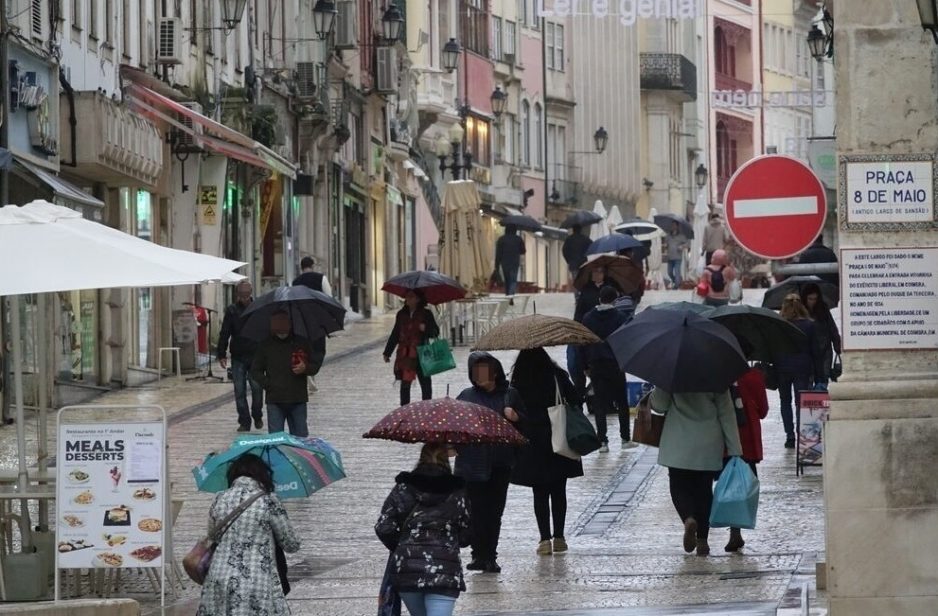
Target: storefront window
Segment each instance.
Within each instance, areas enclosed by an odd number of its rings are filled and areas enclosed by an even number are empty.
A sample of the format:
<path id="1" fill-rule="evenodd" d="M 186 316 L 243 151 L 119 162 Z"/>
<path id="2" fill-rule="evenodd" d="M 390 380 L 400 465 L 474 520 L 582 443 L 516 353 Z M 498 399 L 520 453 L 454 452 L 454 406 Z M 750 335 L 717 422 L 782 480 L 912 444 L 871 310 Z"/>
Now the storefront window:
<path id="1" fill-rule="evenodd" d="M 489 136 L 489 123 L 479 118 L 470 116 L 466 120 L 466 140 L 469 150 L 472 154 L 474 162 L 482 166 L 491 166 L 491 148 Z"/>
<path id="2" fill-rule="evenodd" d="M 153 292 L 152 288 L 139 288 L 133 290 L 132 321 L 134 343 L 132 361 L 143 367 L 151 365 L 150 356 L 150 339 L 153 332 L 153 312 L 152 308 Z M 130 221 L 132 234 L 141 239 L 152 241 L 152 197 L 147 191 L 139 190 L 135 195 Z"/>

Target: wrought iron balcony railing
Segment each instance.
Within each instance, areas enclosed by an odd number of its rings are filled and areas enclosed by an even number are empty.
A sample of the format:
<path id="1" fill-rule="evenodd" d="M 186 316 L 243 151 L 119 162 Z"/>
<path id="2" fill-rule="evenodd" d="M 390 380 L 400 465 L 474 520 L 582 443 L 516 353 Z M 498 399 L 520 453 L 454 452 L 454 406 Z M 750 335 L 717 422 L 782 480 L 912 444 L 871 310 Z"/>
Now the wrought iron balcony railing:
<path id="1" fill-rule="evenodd" d="M 642 90 L 667 90 L 681 92 L 685 101 L 694 101 L 697 97 L 697 83 L 696 68 L 693 62 L 681 54 L 661 53 L 640 53 L 640 82 Z"/>

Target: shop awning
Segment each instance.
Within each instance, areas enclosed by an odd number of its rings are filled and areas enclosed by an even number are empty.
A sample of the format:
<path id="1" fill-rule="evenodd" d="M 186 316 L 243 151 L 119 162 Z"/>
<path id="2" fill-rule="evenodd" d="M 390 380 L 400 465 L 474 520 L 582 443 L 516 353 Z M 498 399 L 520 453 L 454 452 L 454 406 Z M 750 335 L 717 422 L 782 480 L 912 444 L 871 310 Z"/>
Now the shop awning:
<path id="1" fill-rule="evenodd" d="M 21 167 L 27 172 L 49 188 L 57 200 L 64 201 L 69 205 L 88 206 L 98 208 L 104 208 L 104 202 L 82 190 L 70 182 L 36 165 L 14 156 L 15 165 Z"/>
<path id="2" fill-rule="evenodd" d="M 296 166 L 269 148 L 245 135 L 218 122 L 182 104 L 137 83 L 131 83 L 127 90 L 127 102 L 140 113 L 153 119 L 161 120 L 190 135 L 200 146 L 230 158 L 233 158 L 257 167 L 277 172 L 292 179 L 296 178 Z M 183 122 L 182 117 L 192 122 L 192 126 L 188 126 Z"/>

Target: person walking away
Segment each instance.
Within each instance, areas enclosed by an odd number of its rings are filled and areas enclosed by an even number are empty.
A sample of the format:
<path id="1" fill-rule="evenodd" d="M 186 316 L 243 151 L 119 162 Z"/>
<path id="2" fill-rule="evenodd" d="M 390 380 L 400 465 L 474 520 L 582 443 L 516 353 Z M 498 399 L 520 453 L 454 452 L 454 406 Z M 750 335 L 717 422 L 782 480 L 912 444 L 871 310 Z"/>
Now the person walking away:
<path id="1" fill-rule="evenodd" d="M 301 437 L 308 436 L 307 414 L 308 396 L 306 377 L 315 375 L 321 368 L 323 357 L 315 352 L 308 340 L 292 333 L 290 318 L 286 311 L 277 311 L 272 314 L 270 321 L 271 336 L 259 345 L 251 369 L 252 378 L 262 385 L 267 395 L 268 429 L 270 433 L 281 432 L 287 424 L 291 435 Z"/>
<path id="2" fill-rule="evenodd" d="M 386 499 L 375 527 L 376 535 L 394 556 L 390 561 L 390 580 L 412 616 L 452 616 L 459 593 L 466 589 L 460 557 L 460 548 L 468 545 L 470 517 L 465 494 L 465 482 L 452 474 L 449 461 L 449 451 L 446 445 L 429 443 L 422 446 L 418 463 L 412 472 L 402 472 L 395 478 L 395 486 Z"/>
<path id="3" fill-rule="evenodd" d="M 598 438 L 603 442 L 599 452 L 608 452 L 607 421 L 607 413 L 614 412 L 619 416 L 619 431 L 623 449 L 629 449 L 636 446 L 630 441 L 629 409 L 627 397 L 627 380 L 606 340 L 610 335 L 629 320 L 625 313 L 616 309 L 615 303 L 618 297 L 616 290 L 609 286 L 604 286 L 600 292 L 600 304 L 586 315 L 582 324 L 599 337 L 603 342 L 581 347 L 582 362 L 591 382 L 594 391 L 595 407 L 594 412 Z"/>
<path id="4" fill-rule="evenodd" d="M 838 259 L 836 253 L 830 248 L 823 244 L 823 235 L 819 235 L 812 244 L 798 256 L 797 262 L 801 264 L 807 264 L 838 263 Z M 831 273 L 820 273 L 816 274 L 820 279 L 834 285 L 839 286 L 839 273 L 833 272 Z"/>
<path id="5" fill-rule="evenodd" d="M 742 450 L 742 459 L 748 463 L 754 474 L 758 476 L 757 466 L 763 459 L 763 450 L 761 422 L 768 414 L 768 403 L 764 375 L 759 368 L 751 368 L 739 378 L 731 392 L 737 396 L 738 400 L 734 400 L 734 406 L 742 408 L 745 420 L 741 425 L 737 422 Z M 728 542 L 724 548 L 726 552 L 736 552 L 745 545 L 740 528 L 731 528 Z M 753 349 L 746 339 L 737 337 L 744 354 L 749 357 Z M 731 459 L 727 456 L 724 460 L 724 466 Z"/>
<path id="6" fill-rule="evenodd" d="M 567 264 L 571 279 L 575 278 L 579 269 L 587 260 L 586 254 L 591 242 L 588 236 L 582 233 L 582 226 L 575 225 L 571 229 L 571 233 L 564 241 L 562 247 L 562 254 Z"/>
<path id="7" fill-rule="evenodd" d="M 683 255 L 689 244 L 687 237 L 681 231 L 680 226 L 677 222 L 673 222 L 670 231 L 665 239 L 667 261 L 668 263 L 668 275 L 672 282 L 672 289 L 679 289 L 682 281 L 681 275 L 683 264 Z"/>
<path id="8" fill-rule="evenodd" d="M 541 555 L 567 551 L 568 547 L 565 538 L 565 524 L 567 508 L 566 484 L 568 479 L 583 476 L 582 462 L 553 453 L 551 424 L 548 409 L 562 402 L 574 406 L 582 405 L 582 399 L 565 371 L 555 364 L 543 348 L 521 350 L 512 369 L 511 386 L 518 390 L 525 407 L 525 419 L 517 425 L 529 442 L 520 448 L 511 475 L 511 483 L 532 488 L 534 511 L 540 537 L 536 552 Z M 556 399 L 559 391 L 561 400 Z"/>
<path id="9" fill-rule="evenodd" d="M 419 382 L 423 401 L 432 399 L 432 386 L 431 377 L 423 374 L 418 360 L 418 347 L 427 344 L 430 339 L 438 337 L 440 330 L 431 311 L 426 308 L 426 301 L 420 290 L 409 290 L 405 296 L 405 304 L 396 315 L 395 323 L 387 342 L 383 353 L 384 363 L 389 363 L 392 352 L 396 351 L 394 366 L 394 378 L 400 381 L 400 405 L 404 406 L 411 401 L 411 389 L 414 379 Z"/>
<path id="10" fill-rule="evenodd" d="M 599 305 L 599 297 L 600 289 L 604 286 L 613 286 L 617 291 L 621 291 L 616 283 L 606 276 L 606 270 L 602 267 L 594 267 L 590 273 L 590 281 L 581 290 L 576 300 L 574 318 L 577 322 L 581 322 L 588 312 Z M 567 346 L 567 368 L 574 384 L 583 395 L 585 395 L 586 385 L 586 379 L 584 368 L 580 365 L 578 347 L 574 346 Z"/>
<path id="11" fill-rule="evenodd" d="M 327 295 L 332 296 L 332 289 L 329 281 L 323 273 L 316 272 L 314 268 L 315 264 L 315 260 L 310 256 L 306 256 L 301 259 L 300 265 L 301 269 L 301 274 L 294 279 L 292 286 L 305 286 L 311 290 L 323 292 Z M 326 346 L 327 344 L 326 337 L 323 337 L 311 342 L 314 352 L 325 357 L 327 350 Z M 310 393 L 315 393 L 318 389 L 315 383 L 315 377 L 309 377 L 308 386 Z"/>
<path id="12" fill-rule="evenodd" d="M 713 254 L 718 250 L 724 250 L 727 239 L 727 233 L 719 214 L 712 212 L 709 216 L 709 225 L 704 229 L 703 248 L 703 255 L 705 258 L 705 266 L 711 265 Z"/>
<path id="13" fill-rule="evenodd" d="M 726 250 L 719 249 L 713 253 L 711 262 L 705 269 L 699 280 L 707 285 L 708 292 L 704 300 L 704 304 L 715 307 L 728 305 L 730 301 L 730 291 L 731 283 L 738 277 L 735 269 L 730 263 Z"/>
<path id="14" fill-rule="evenodd" d="M 260 614 L 275 616 L 286 616 L 290 614 L 275 564 L 275 547 L 289 554 L 299 551 L 300 540 L 289 520 L 285 509 L 275 494 L 271 468 L 260 457 L 247 453 L 236 459 L 227 470 L 228 489 L 216 495 L 209 510 L 209 530 L 213 528 L 229 514 L 249 499 L 259 495 L 235 520 L 217 544 L 206 579 L 202 587 L 201 597 L 196 616 L 253 616 Z"/>
<path id="15" fill-rule="evenodd" d="M 235 401 L 238 417 L 238 432 L 250 432 L 252 418 L 257 429 L 263 428 L 263 388 L 249 374 L 257 344 L 248 338 L 240 335 L 243 325 L 243 313 L 253 300 L 251 283 L 243 280 L 235 287 L 235 301 L 226 307 L 216 350 L 216 357 L 222 369 L 229 369 L 228 353 L 230 352 L 231 379 L 234 387 Z M 247 398 L 248 385 L 250 385 L 251 395 L 250 413 Z"/>
<path id="16" fill-rule="evenodd" d="M 503 236 L 497 240 L 495 250 L 495 271 L 501 271 L 505 284 L 505 294 L 512 297 L 516 292 L 518 278 L 522 256 L 527 252 L 523 239 L 519 236 L 515 225 L 507 225 Z"/>
<path id="17" fill-rule="evenodd" d="M 835 352 L 838 356 L 841 352 L 841 338 L 839 330 L 828 306 L 823 297 L 820 288 L 817 284 L 812 283 L 801 287 L 801 294 L 802 301 L 814 322 L 817 344 L 820 350 L 819 361 L 815 371 L 815 389 L 827 391 L 831 378 L 831 372 Z"/>
<path id="18" fill-rule="evenodd" d="M 722 471 L 724 451 L 730 456 L 740 456 L 742 452 L 733 404 L 729 392 L 670 393 L 656 387 L 650 395 L 650 405 L 654 411 L 665 415 L 658 456 L 658 464 L 669 468 L 670 492 L 673 504 L 684 526 L 683 547 L 689 553 L 695 550 L 698 556 L 709 556 L 709 520 L 713 498 L 713 480 Z"/>
<path id="19" fill-rule="evenodd" d="M 783 300 L 780 316 L 799 328 L 806 335 L 801 343 L 801 348 L 795 353 L 781 355 L 775 364 L 778 375 L 778 388 L 782 418 L 786 434 L 785 448 L 795 448 L 795 429 L 793 411 L 793 401 L 797 402 L 798 392 L 813 390 L 815 382 L 815 376 L 818 372 L 817 366 L 821 363 L 822 357 L 816 333 L 817 329 L 799 295 L 791 292 Z"/>
<path id="20" fill-rule="evenodd" d="M 455 474 L 466 480 L 470 509 L 472 559 L 466 568 L 470 570 L 482 570 L 489 573 L 499 573 L 501 569 L 497 562 L 497 550 L 511 471 L 515 455 L 514 448 L 504 445 L 482 444 L 465 444 L 456 446 Z M 487 352 L 472 352 L 468 360 L 469 375 L 472 386 L 462 391 L 457 399 L 487 407 L 513 423 L 518 423 L 524 415 L 524 404 L 518 392 L 510 386 L 500 362 Z"/>

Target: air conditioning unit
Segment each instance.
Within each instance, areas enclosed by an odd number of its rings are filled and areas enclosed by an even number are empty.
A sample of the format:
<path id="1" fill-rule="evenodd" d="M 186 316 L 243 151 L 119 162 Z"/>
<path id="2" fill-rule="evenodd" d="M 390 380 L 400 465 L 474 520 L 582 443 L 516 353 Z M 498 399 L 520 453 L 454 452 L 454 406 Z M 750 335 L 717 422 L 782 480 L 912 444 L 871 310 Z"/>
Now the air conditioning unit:
<path id="1" fill-rule="evenodd" d="M 376 50 L 376 91 L 383 93 L 393 93 L 398 91 L 398 70 L 397 49 L 393 47 L 378 47 Z"/>
<path id="2" fill-rule="evenodd" d="M 297 62 L 296 75 L 296 83 L 297 97 L 301 99 L 310 99 L 315 98 L 317 91 L 317 66 L 315 62 Z"/>
<path id="3" fill-rule="evenodd" d="M 354 49 L 358 47 L 357 24 L 358 20 L 357 11 L 357 3 L 352 1 L 343 0 L 337 3 L 337 8 L 338 12 L 336 17 L 335 32 L 335 42 L 334 47 L 337 49 Z"/>
<path id="4" fill-rule="evenodd" d="M 193 134 L 177 129 L 177 145 L 180 149 L 191 150 L 196 150 L 200 149 L 199 144 L 196 138 Z M 202 135 L 202 125 L 193 121 L 189 116 L 179 113 L 178 122 L 187 128 L 197 135 Z M 199 114 L 202 114 L 203 109 L 200 103 L 196 102 L 182 102 L 181 105 Z"/>
<path id="5" fill-rule="evenodd" d="M 510 65 L 514 66 L 516 61 L 516 54 L 512 52 L 504 52 L 502 55 L 502 61 Z"/>
<path id="6" fill-rule="evenodd" d="M 182 24 L 180 18 L 172 17 L 162 17 L 159 22 L 157 50 L 157 62 L 160 64 L 182 64 Z"/>

